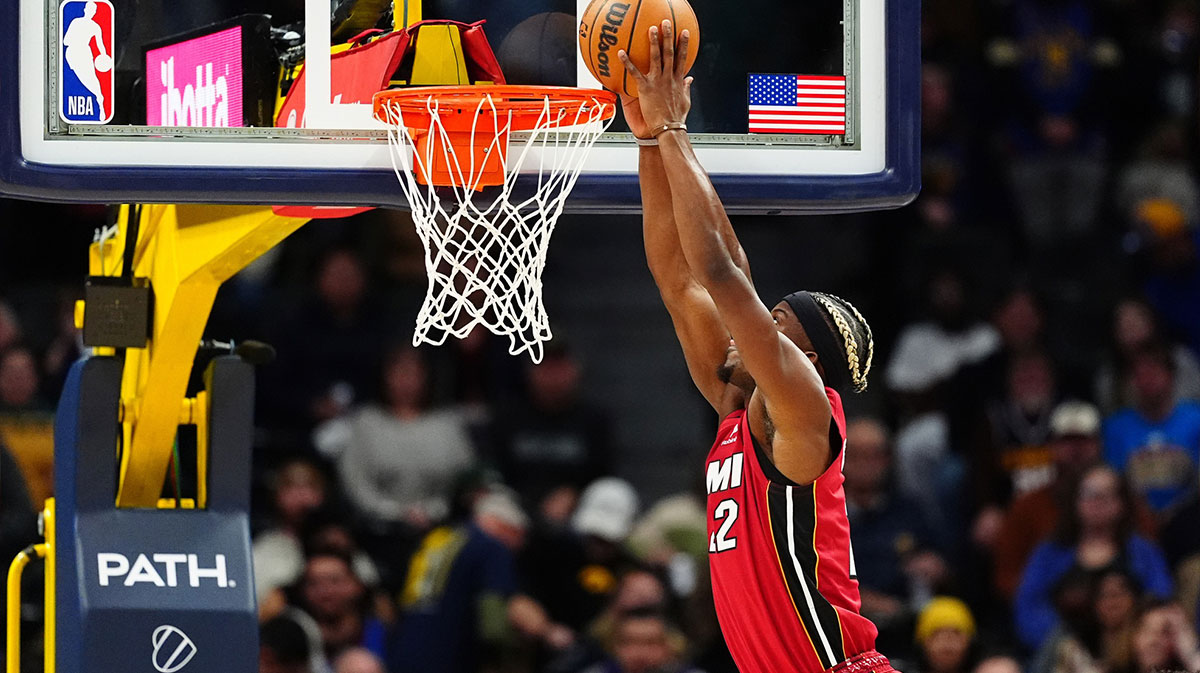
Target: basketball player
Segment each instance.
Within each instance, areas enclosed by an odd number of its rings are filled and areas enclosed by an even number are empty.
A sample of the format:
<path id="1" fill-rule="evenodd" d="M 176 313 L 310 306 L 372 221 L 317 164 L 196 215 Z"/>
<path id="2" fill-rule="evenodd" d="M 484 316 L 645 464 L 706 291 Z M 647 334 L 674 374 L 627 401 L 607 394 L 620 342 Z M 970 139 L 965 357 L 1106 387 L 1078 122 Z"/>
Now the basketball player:
<path id="1" fill-rule="evenodd" d="M 72 20 L 66 30 L 62 41 L 65 48 L 65 61 L 84 87 L 95 96 L 98 108 L 102 111 L 99 117 L 104 118 L 104 99 L 101 86 L 97 74 L 97 58 L 110 58 L 105 49 L 101 28 L 93 18 L 98 10 L 95 2 L 86 2 L 83 15 Z M 99 56 L 93 57 L 91 44 L 94 40 L 99 51 Z"/>
<path id="2" fill-rule="evenodd" d="M 861 614 L 842 485 L 845 422 L 840 394 L 865 389 L 873 351 L 871 330 L 857 310 L 843 299 L 816 292 L 795 292 L 769 310 L 760 300 L 752 283 L 746 258 L 717 196 L 690 145 L 684 123 L 690 107 L 690 81 L 676 64 L 685 62 L 689 34 L 681 34 L 678 59 L 670 21 L 650 29 L 652 63 L 646 73 L 639 72 L 623 50 L 617 55 L 637 82 L 640 98 L 623 100 L 627 121 L 640 140 L 640 173 L 648 263 L 677 331 L 693 381 L 723 419 L 707 462 L 709 550 L 714 597 L 721 627 L 735 662 L 743 673 L 890 672 L 889 661 L 874 650 L 876 627 Z"/>

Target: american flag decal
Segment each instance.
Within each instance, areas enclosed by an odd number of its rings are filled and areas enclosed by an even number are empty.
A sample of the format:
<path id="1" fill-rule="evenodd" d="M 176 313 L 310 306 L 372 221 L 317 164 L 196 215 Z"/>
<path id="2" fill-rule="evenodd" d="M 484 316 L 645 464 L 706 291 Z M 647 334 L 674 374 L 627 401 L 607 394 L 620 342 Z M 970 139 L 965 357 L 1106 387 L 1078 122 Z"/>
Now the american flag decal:
<path id="1" fill-rule="evenodd" d="M 842 76 L 815 76 L 784 74 L 749 74 L 749 133 L 845 135 L 846 130 L 846 78 Z"/>

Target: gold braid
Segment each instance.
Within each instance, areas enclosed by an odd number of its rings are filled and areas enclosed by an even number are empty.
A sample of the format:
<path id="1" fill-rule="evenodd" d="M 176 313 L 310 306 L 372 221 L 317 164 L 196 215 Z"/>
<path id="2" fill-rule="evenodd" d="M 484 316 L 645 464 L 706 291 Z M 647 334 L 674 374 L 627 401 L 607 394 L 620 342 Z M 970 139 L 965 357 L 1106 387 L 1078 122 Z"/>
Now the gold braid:
<path id="1" fill-rule="evenodd" d="M 860 362 L 860 352 L 858 342 L 843 310 L 834 302 L 832 297 L 823 293 L 812 292 L 811 296 L 818 301 L 831 317 L 842 339 L 852 382 L 855 392 L 864 392 L 868 386 L 867 375 L 871 367 L 874 347 L 873 336 L 869 326 L 859 311 L 851 304 L 843 299 L 837 298 L 854 316 L 857 321 L 863 326 L 867 340 L 865 362 Z"/>

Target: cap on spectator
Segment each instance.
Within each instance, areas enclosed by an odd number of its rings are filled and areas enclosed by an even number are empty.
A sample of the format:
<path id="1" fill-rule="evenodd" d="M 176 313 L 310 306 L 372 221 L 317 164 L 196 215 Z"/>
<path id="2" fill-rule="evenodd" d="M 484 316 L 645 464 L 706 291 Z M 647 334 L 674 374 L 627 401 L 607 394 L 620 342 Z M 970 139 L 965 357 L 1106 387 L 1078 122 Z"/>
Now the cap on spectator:
<path id="1" fill-rule="evenodd" d="M 575 531 L 584 535 L 592 535 L 614 543 L 623 541 L 631 532 L 639 504 L 635 490 L 628 482 L 615 478 L 602 478 L 593 482 L 584 490 L 572 521 L 572 525 Z"/>
<path id="2" fill-rule="evenodd" d="M 976 627 L 975 622 L 969 608 L 964 602 L 957 598 L 946 596 L 940 596 L 932 598 L 921 611 L 917 619 L 916 638 L 918 642 L 923 642 L 936 632 L 947 628 L 956 630 L 964 634 L 969 638 L 974 636 Z"/>
<path id="3" fill-rule="evenodd" d="M 1099 433 L 1101 422 L 1100 414 L 1097 408 L 1092 404 L 1076 400 L 1069 400 L 1063 402 L 1056 407 L 1051 417 L 1050 424 L 1052 437 L 1077 436 L 1095 436 Z"/>
<path id="4" fill-rule="evenodd" d="M 510 525 L 521 528 L 528 528 L 529 519 L 521 507 L 517 498 L 509 489 L 502 487 L 495 487 L 477 501 L 474 511 L 476 515 L 491 515 Z"/>

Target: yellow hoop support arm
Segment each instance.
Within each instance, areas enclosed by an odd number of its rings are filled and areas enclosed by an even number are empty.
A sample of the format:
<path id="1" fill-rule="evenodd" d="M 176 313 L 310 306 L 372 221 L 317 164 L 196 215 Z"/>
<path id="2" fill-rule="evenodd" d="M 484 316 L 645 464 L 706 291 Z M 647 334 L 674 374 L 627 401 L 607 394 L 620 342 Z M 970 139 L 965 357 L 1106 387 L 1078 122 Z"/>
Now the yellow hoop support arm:
<path id="1" fill-rule="evenodd" d="M 6 673 L 20 673 L 21 619 L 21 580 L 25 567 L 35 558 L 45 558 L 48 547 L 44 544 L 35 544 L 20 552 L 12 562 L 9 569 L 7 580 L 7 618 L 6 641 L 7 646 Z"/>
<path id="2" fill-rule="evenodd" d="M 147 348 L 127 350 L 122 389 L 124 450 L 121 461 L 116 506 L 156 508 L 170 460 L 182 403 L 199 342 L 221 284 L 306 223 L 309 219 L 278 216 L 268 207 L 158 204 L 143 207 L 134 263 L 135 277 L 149 277 L 154 295 L 152 334 Z M 120 231 L 111 244 L 92 246 L 91 265 L 93 276 L 120 273 L 128 206 L 122 206 Z"/>

